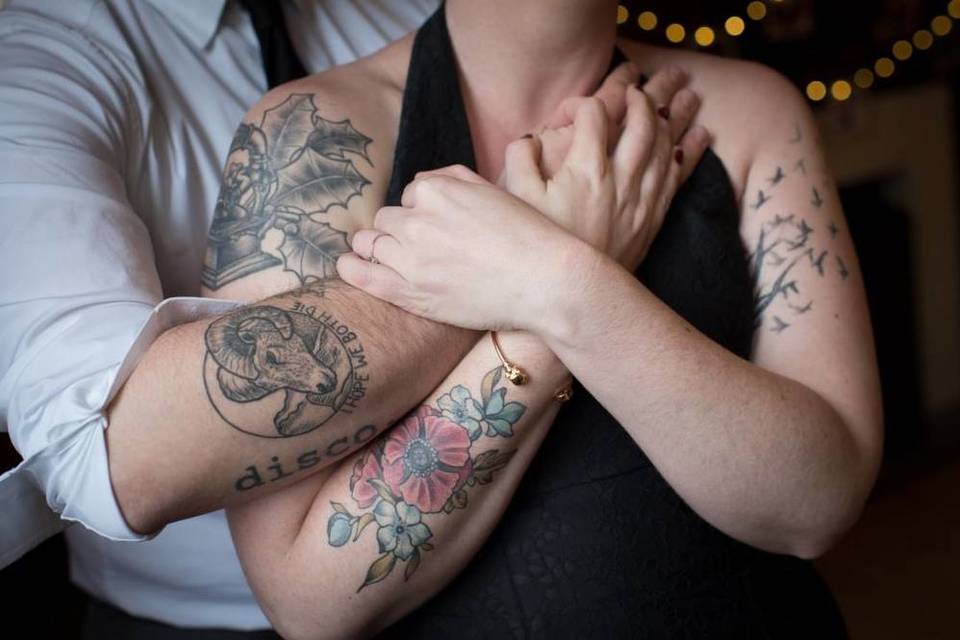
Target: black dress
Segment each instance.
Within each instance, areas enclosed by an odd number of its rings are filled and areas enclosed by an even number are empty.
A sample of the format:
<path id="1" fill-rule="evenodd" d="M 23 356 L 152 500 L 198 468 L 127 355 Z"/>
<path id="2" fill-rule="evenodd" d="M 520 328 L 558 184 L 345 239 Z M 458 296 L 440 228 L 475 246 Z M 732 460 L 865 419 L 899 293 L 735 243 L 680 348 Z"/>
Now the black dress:
<path id="1" fill-rule="evenodd" d="M 708 524 L 683 502 L 617 421 L 579 385 L 573 400 L 564 407 L 521 483 L 513 502 L 479 554 L 445 590 L 382 634 L 382 638 L 805 638 L 846 638 L 843 622 L 830 594 L 807 561 L 765 553 L 738 542 Z M 637 275 L 652 292 L 709 337 L 743 358 L 749 358 L 754 327 L 753 286 L 738 228 L 738 214 L 731 182 L 719 158 L 709 150 L 691 178 L 677 195 L 663 227 Z M 388 203 L 398 204 L 403 187 L 420 171 L 456 163 L 475 167 L 471 135 L 459 87 L 456 65 L 442 6 L 417 33 L 410 62 Z"/>

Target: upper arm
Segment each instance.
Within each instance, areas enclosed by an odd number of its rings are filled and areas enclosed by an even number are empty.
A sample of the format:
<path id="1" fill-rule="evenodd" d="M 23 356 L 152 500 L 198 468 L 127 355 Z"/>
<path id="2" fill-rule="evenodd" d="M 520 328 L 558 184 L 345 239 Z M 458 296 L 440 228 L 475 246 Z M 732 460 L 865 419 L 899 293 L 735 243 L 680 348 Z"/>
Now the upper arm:
<path id="1" fill-rule="evenodd" d="M 210 231 L 202 281 L 207 294 L 246 299 L 260 299 L 301 286 L 322 284 L 337 277 L 336 258 L 349 250 L 352 233 L 370 224 L 385 194 L 392 145 L 376 107 L 354 97 L 355 89 L 317 76 L 291 83 L 271 91 L 248 113 L 231 143 Z"/>
<path id="2" fill-rule="evenodd" d="M 753 359 L 759 366 L 802 383 L 818 393 L 841 415 L 859 445 L 872 457 L 878 457 L 881 443 L 879 387 L 871 328 L 862 277 L 835 183 L 831 179 L 813 116 L 801 95 L 784 79 L 767 69 L 751 74 L 756 126 L 750 131 L 751 159 L 741 203 L 741 234 L 748 251 L 756 289 L 756 328 Z"/>

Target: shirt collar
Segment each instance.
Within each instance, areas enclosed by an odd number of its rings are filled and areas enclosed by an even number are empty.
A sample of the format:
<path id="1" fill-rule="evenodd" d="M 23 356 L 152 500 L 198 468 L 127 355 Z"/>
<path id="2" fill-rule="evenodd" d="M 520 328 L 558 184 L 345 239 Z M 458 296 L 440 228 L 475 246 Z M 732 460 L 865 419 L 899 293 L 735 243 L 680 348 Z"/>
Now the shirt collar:
<path id="1" fill-rule="evenodd" d="M 198 48 L 206 48 L 217 33 L 227 0 L 146 0 L 178 30 Z"/>

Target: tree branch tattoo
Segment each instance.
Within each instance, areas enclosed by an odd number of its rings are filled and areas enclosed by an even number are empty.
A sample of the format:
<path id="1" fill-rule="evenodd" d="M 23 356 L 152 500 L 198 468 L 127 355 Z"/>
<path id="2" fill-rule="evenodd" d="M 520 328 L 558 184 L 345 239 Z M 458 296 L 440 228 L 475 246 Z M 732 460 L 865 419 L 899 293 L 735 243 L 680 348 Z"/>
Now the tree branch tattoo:
<path id="1" fill-rule="evenodd" d="M 259 124 L 241 124 L 232 142 L 209 236 L 201 282 L 210 289 L 217 289 L 244 276 L 279 265 L 296 275 L 302 286 L 336 277 L 335 263 L 338 256 L 349 251 L 346 234 L 322 219 L 334 207 L 345 207 L 370 183 L 355 166 L 352 157 L 359 157 L 373 166 L 366 149 L 372 140 L 353 127 L 350 120 L 332 121 L 322 118 L 313 103 L 313 94 L 291 94 L 281 104 L 265 111 Z M 284 234 L 275 255 L 263 247 L 264 238 L 271 229 Z"/>
<path id="2" fill-rule="evenodd" d="M 843 259 L 835 252 L 831 254 L 832 244 L 841 230 L 831 219 L 822 225 L 816 219 L 826 201 L 817 186 L 808 184 L 813 217 L 809 220 L 795 213 L 777 213 L 761 225 L 759 235 L 750 257 L 755 286 L 755 322 L 757 327 L 763 326 L 765 317 L 769 317 L 768 330 L 778 334 L 785 332 L 795 323 L 797 318 L 814 310 L 814 301 L 803 296 L 797 277 L 801 269 L 811 270 L 821 278 L 836 273 L 843 281 L 848 278 L 849 272 Z M 807 163 L 804 157 L 795 162 L 789 175 L 778 165 L 772 176 L 766 179 L 767 191 L 759 191 L 758 201 L 749 205 L 756 211 L 775 198 L 773 193 L 784 181 L 808 178 Z M 798 122 L 788 142 L 793 145 L 798 144 L 806 138 Z M 816 230 L 822 226 L 830 238 L 819 236 Z M 832 243 L 830 248 L 822 247 L 828 241 Z"/>
<path id="3" fill-rule="evenodd" d="M 489 484 L 495 473 L 509 462 L 516 450 L 489 449 L 476 454 L 472 447 L 484 434 L 489 438 L 508 438 L 513 436 L 513 427 L 526 411 L 525 404 L 507 400 L 502 378 L 503 368 L 498 366 L 484 376 L 478 401 L 465 386 L 457 385 L 437 400 L 436 406 L 423 405 L 367 448 L 354 466 L 350 482 L 351 497 L 358 509 L 354 513 L 341 503 L 331 502 L 333 511 L 328 520 L 327 532 L 329 545 L 337 548 L 356 541 L 369 525 L 376 523 L 376 537 L 380 554 L 371 564 L 358 591 L 387 577 L 400 561 L 404 563 L 404 580 L 408 580 L 420 565 L 422 554 L 433 549 L 433 534 L 424 516 L 439 517 L 468 506 L 468 488 Z"/>
<path id="4" fill-rule="evenodd" d="M 241 309 L 211 323 L 205 333 L 204 383 L 208 399 L 221 417 L 234 428 L 249 434 L 264 437 L 289 437 L 307 433 L 319 427 L 339 412 L 350 413 L 365 395 L 369 378 L 365 353 L 356 333 L 327 313 L 295 300 L 287 309 L 271 305 L 257 305 Z M 244 407 L 252 403 L 261 404 L 275 411 L 271 427 L 252 419 Z"/>

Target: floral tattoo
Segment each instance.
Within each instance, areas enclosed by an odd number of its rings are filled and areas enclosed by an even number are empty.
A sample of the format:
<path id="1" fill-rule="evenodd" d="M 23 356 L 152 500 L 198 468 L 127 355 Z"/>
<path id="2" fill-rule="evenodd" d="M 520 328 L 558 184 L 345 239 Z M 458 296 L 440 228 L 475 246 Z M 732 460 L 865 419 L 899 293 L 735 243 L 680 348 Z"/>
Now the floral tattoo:
<path id="1" fill-rule="evenodd" d="M 409 579 L 420 565 L 422 553 L 433 549 L 431 529 L 424 520 L 427 516 L 440 516 L 468 506 L 468 488 L 491 483 L 494 474 L 508 463 L 516 450 L 489 449 L 480 453 L 474 452 L 474 444 L 483 436 L 508 438 L 513 435 L 513 426 L 527 410 L 524 404 L 506 400 L 506 389 L 502 385 L 502 366 L 486 373 L 482 381 L 480 399 L 475 399 L 467 387 L 458 384 L 437 400 L 436 406 L 423 405 L 368 447 L 354 465 L 349 485 L 358 512 L 353 513 L 342 504 L 333 501 L 327 528 L 329 545 L 340 547 L 357 540 L 370 524 L 377 523 L 376 535 L 380 556 L 372 562 L 358 590 L 383 580 L 393 571 L 398 561 L 405 563 L 404 580 Z"/>

